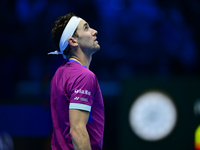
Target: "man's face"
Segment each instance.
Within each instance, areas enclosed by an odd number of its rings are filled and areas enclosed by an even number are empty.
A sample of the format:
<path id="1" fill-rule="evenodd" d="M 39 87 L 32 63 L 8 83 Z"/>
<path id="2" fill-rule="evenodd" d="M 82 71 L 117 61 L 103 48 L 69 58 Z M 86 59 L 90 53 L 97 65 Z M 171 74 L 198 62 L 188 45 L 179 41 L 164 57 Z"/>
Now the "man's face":
<path id="1" fill-rule="evenodd" d="M 100 45 L 98 44 L 97 37 L 96 38 L 97 31 L 89 27 L 89 25 L 86 21 L 82 20 L 81 20 L 77 28 L 77 32 L 78 36 L 76 39 L 77 39 L 77 42 L 79 46 L 82 50 L 84 52 L 90 55 L 91 54 L 92 54 L 98 50 L 100 49 Z"/>

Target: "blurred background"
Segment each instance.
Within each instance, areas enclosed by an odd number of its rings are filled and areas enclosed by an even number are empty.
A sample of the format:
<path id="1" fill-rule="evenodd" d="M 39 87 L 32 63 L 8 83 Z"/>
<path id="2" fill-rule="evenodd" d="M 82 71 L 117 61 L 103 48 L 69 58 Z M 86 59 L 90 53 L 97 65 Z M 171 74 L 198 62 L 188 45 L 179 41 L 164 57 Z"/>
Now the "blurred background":
<path id="1" fill-rule="evenodd" d="M 52 131 L 52 127 L 50 111 L 50 81 L 56 70 L 63 62 L 62 56 L 48 56 L 47 53 L 55 50 L 50 37 L 51 29 L 55 21 L 58 17 L 66 14 L 72 12 L 89 22 L 90 26 L 98 31 L 98 41 L 101 47 L 100 51 L 93 55 L 93 59 L 90 68 L 96 75 L 99 81 L 104 99 L 106 120 L 105 124 L 104 145 L 104 150 L 177 150 L 186 150 L 199 149 L 200 141 L 199 131 L 200 117 L 200 35 L 200 0 L 194 0 L 83 0 L 0 0 L 0 7 L 0 117 L 0 150 L 50 150 L 50 143 Z M 159 97 L 156 102 L 149 103 L 148 98 L 137 106 L 137 111 L 132 111 L 140 121 L 137 121 L 137 128 L 131 127 L 130 119 L 131 117 L 130 113 L 138 97 L 150 90 L 159 91 L 169 96 L 173 106 L 164 103 Z M 167 128 L 164 124 L 169 124 L 170 132 L 166 133 L 161 137 L 156 137 Z M 148 140 L 138 134 L 139 130 L 144 131 L 145 135 L 151 137 Z M 170 113 L 174 110 L 174 114 Z"/>

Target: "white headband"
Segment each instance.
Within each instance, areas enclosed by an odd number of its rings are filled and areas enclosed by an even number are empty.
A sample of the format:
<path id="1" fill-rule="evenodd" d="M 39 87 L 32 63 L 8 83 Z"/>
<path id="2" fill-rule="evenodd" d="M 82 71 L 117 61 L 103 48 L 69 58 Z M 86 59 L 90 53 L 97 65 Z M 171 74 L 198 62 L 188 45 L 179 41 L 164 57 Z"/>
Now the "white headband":
<path id="1" fill-rule="evenodd" d="M 63 56 L 66 60 L 66 56 L 63 53 L 63 52 L 66 48 L 68 45 L 68 40 L 74 33 L 79 23 L 82 19 L 78 17 L 75 16 L 71 17 L 71 18 L 65 28 L 61 36 L 59 44 L 60 51 L 57 51 L 57 50 L 53 52 L 48 53 L 48 55 L 51 54 L 56 54 L 54 55 L 63 54 Z"/>

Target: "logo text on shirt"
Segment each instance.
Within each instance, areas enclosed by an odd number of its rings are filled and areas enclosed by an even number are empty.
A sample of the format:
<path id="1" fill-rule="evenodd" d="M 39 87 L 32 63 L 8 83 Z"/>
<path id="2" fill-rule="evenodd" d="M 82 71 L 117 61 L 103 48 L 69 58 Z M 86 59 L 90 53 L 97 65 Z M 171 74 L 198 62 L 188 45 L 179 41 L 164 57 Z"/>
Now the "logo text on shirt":
<path id="1" fill-rule="evenodd" d="M 87 90 L 77 89 L 74 90 L 75 93 L 79 93 L 87 95 L 91 95 L 91 92 Z"/>

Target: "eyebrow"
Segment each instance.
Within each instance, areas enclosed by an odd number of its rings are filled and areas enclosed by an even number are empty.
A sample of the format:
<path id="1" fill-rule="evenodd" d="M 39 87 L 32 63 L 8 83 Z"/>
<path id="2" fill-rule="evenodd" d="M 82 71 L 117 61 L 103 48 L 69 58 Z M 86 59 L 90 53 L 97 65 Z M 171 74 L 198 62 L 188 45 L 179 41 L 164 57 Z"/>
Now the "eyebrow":
<path id="1" fill-rule="evenodd" d="M 83 27 L 88 26 L 90 25 L 86 22 L 83 26 Z"/>

